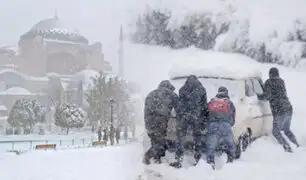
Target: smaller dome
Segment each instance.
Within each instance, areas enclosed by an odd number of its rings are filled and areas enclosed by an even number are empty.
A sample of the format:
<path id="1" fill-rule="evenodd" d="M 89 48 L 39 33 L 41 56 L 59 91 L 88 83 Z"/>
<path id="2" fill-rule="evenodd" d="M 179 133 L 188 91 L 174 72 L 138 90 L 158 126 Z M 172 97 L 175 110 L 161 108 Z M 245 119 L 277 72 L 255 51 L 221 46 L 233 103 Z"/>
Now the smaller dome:
<path id="1" fill-rule="evenodd" d="M 0 92 L 0 95 L 34 95 L 26 89 L 21 87 L 13 87 L 11 88 L 10 88 L 2 92 Z"/>

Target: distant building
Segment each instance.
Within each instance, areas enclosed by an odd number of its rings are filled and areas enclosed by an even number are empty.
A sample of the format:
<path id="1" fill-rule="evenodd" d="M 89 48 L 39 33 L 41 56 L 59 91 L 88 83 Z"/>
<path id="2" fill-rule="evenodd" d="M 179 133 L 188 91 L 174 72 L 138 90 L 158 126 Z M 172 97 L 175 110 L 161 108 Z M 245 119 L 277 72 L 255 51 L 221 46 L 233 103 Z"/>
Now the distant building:
<path id="1" fill-rule="evenodd" d="M 55 17 L 40 21 L 36 24 L 27 32 L 20 36 L 18 46 L 7 46 L 0 48 L 0 66 L 12 66 L 19 69 L 19 71 L 30 75 L 39 76 L 43 76 L 47 73 L 53 73 L 65 75 L 73 74 L 82 70 L 88 67 L 97 71 L 103 70 L 104 71 L 111 71 L 111 67 L 109 63 L 105 61 L 101 43 L 89 44 L 89 40 L 82 36 L 78 31 L 65 26 L 56 15 Z"/>
<path id="2" fill-rule="evenodd" d="M 107 72 L 111 72 L 112 69 L 109 63 L 104 58 L 101 43 L 89 44 L 89 40 L 80 34 L 77 30 L 69 28 L 62 23 L 56 14 L 53 18 L 43 20 L 34 25 L 31 29 L 22 35 L 17 46 L 10 46 L 0 47 L 0 117 L 6 118 L 16 100 L 26 98 L 39 100 L 43 104 L 48 106 L 50 113 L 54 107 L 54 103 L 60 101 L 61 103 L 66 102 L 74 103 L 80 106 L 89 106 L 84 99 L 84 95 L 80 100 L 80 94 L 85 92 L 88 87 L 92 82 L 92 78 L 99 75 L 99 71 Z M 52 123 L 52 114 L 49 113 L 47 122 Z"/>

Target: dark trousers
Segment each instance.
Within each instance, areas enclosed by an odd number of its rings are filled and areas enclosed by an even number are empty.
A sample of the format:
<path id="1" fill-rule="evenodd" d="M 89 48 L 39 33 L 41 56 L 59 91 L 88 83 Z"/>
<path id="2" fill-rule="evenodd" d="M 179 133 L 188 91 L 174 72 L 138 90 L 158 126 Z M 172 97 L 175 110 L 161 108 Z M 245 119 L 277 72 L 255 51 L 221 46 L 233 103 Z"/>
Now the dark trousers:
<path id="1" fill-rule="evenodd" d="M 161 157 L 165 156 L 166 150 L 167 149 L 166 144 L 166 139 L 164 135 L 165 134 L 157 134 L 151 133 L 147 135 L 150 137 L 151 142 L 151 146 L 147 152 L 145 154 L 145 159 L 148 161 L 152 158 L 157 162 L 160 162 L 161 158 Z M 147 162 L 148 163 L 149 165 L 149 162 Z"/>
<path id="2" fill-rule="evenodd" d="M 273 122 L 273 128 L 272 133 L 274 137 L 275 137 L 279 144 L 284 145 L 282 146 L 290 147 L 289 143 L 286 140 L 283 136 L 282 137 L 281 131 L 284 131 L 284 133 L 292 143 L 298 145 L 298 143 L 295 136 L 291 130 L 290 129 L 291 122 L 292 116 L 292 112 L 293 114 L 292 107 L 289 111 L 275 115 Z"/>
<path id="3" fill-rule="evenodd" d="M 187 134 L 188 129 L 191 129 L 192 131 L 193 142 L 194 148 L 193 150 L 195 151 L 194 157 L 197 161 L 198 160 L 200 159 L 203 147 L 202 137 L 202 133 L 201 131 L 203 128 L 203 124 L 198 123 L 199 119 L 195 116 L 192 114 L 185 114 L 181 116 L 180 123 L 177 124 L 177 140 L 178 138 L 177 144 L 176 159 L 181 162 L 185 149 L 185 141 Z"/>

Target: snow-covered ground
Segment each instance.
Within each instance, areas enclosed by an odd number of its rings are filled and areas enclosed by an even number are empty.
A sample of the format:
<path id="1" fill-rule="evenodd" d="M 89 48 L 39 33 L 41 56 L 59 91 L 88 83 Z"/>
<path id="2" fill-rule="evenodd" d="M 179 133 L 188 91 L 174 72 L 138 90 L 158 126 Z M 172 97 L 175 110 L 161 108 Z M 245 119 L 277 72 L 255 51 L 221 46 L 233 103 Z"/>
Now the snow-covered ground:
<path id="1" fill-rule="evenodd" d="M 11 150 L 24 152 L 25 151 L 29 151 L 34 149 L 36 145 L 43 144 L 56 144 L 58 149 L 82 148 L 90 147 L 93 141 L 98 141 L 97 133 L 85 132 L 75 132 L 71 131 L 67 136 L 66 134 L 62 135 L 58 134 L 36 135 L 33 134 L 29 135 L 0 135 L 0 153 L 6 152 Z M 135 135 L 137 138 L 140 137 L 143 132 L 143 126 L 137 125 Z M 126 144 L 122 137 L 122 140 L 120 140 L 120 144 Z M 129 131 L 129 137 L 132 137 L 132 133 Z M 123 137 L 123 132 L 120 136 Z"/>
<path id="2" fill-rule="evenodd" d="M 121 146 L 89 149 L 73 150 L 42 152 L 31 152 L 18 156 L 10 154 L 0 154 L 0 167 L 1 179 L 10 180 L 89 180 L 94 180 L 109 179 L 120 180 L 118 179 L 127 180 L 135 180 L 140 171 L 140 160 L 141 148 L 137 145 L 131 144 L 126 146 Z"/>

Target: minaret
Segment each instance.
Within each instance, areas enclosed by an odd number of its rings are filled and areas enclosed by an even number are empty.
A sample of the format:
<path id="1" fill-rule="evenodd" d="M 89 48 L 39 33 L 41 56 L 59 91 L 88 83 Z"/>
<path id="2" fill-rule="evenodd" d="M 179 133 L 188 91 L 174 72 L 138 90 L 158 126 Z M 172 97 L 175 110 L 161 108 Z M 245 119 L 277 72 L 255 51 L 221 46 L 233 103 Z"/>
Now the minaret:
<path id="1" fill-rule="evenodd" d="M 54 19 L 58 20 L 59 18 L 58 17 L 58 13 L 57 8 L 55 8 Z"/>
<path id="2" fill-rule="evenodd" d="M 124 77 L 124 69 L 123 54 L 123 40 L 124 42 L 123 33 L 123 28 L 121 24 L 120 28 L 119 43 L 119 49 L 118 54 L 119 52 L 118 56 L 119 54 L 119 75 L 120 77 Z"/>

